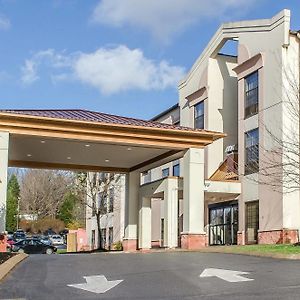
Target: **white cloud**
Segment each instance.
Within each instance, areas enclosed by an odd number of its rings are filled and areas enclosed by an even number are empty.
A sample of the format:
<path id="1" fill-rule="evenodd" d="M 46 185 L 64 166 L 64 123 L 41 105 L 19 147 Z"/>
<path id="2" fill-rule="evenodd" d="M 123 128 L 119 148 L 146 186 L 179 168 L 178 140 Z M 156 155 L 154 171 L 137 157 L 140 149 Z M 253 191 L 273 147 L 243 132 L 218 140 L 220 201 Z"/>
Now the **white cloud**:
<path id="1" fill-rule="evenodd" d="M 22 83 L 26 85 L 30 85 L 37 81 L 40 78 L 39 73 L 41 67 L 48 66 L 48 67 L 58 69 L 71 67 L 72 63 L 72 56 L 66 56 L 64 52 L 58 53 L 53 49 L 49 49 L 47 50 L 40 51 L 32 55 L 31 59 L 26 59 L 24 64 L 21 68 L 21 79 Z"/>
<path id="2" fill-rule="evenodd" d="M 171 86 L 175 87 L 177 83 L 183 76 L 184 71 L 182 67 L 172 66 L 167 61 L 162 61 L 157 63 L 146 58 L 140 49 L 131 50 L 125 46 L 119 46 L 111 49 L 101 48 L 93 53 L 80 55 L 75 63 L 74 68 L 76 76 L 83 82 L 85 82 L 97 88 L 103 93 L 110 94 L 125 90 L 137 89 L 142 90 L 155 90 L 164 89 Z"/>
<path id="3" fill-rule="evenodd" d="M 167 41 L 175 34 L 185 29 L 192 24 L 202 22 L 204 18 L 219 18 L 229 12 L 232 16 L 239 8 L 240 12 L 244 12 L 246 8 L 258 0 L 168 0 L 101 0 L 95 8 L 92 17 L 93 22 L 119 27 L 127 25 L 140 29 L 145 29 L 161 40 Z"/>
<path id="4" fill-rule="evenodd" d="M 103 94 L 112 94 L 129 90 L 160 90 L 172 87 L 176 87 L 178 82 L 184 75 L 184 68 L 172 65 L 168 62 L 164 60 L 157 62 L 145 57 L 141 49 L 130 49 L 123 45 L 112 48 L 100 48 L 94 52 L 90 53 L 85 53 L 79 52 L 67 54 L 65 52 L 59 53 L 51 49 L 35 53 L 30 59 L 26 60 L 24 65 L 21 69 L 22 74 L 21 77 L 22 82 L 26 84 L 31 84 L 39 79 L 39 74 L 40 69 L 47 67 L 54 73 L 50 75 L 53 84 L 59 81 L 72 80 L 76 80 L 96 88 Z"/>
<path id="5" fill-rule="evenodd" d="M 38 67 L 37 63 L 33 60 L 25 60 L 25 62 L 24 66 L 21 67 L 21 80 L 23 83 L 28 85 L 33 83 L 39 79 L 39 77 L 37 74 L 37 67 Z"/>
<path id="6" fill-rule="evenodd" d="M 0 30 L 7 30 L 11 27 L 11 23 L 9 19 L 5 16 L 0 14 Z"/>

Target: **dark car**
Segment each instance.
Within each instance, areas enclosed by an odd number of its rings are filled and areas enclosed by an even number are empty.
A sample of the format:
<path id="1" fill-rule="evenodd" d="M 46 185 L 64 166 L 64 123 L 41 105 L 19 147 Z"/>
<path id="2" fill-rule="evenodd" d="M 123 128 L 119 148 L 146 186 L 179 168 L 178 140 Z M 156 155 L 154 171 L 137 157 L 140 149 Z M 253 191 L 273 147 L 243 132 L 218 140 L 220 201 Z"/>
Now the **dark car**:
<path id="1" fill-rule="evenodd" d="M 20 241 L 26 239 L 26 234 L 23 232 L 15 232 L 13 235 L 13 239 L 16 241 Z"/>
<path id="2" fill-rule="evenodd" d="M 24 253 L 31 254 L 51 254 L 57 251 L 57 248 L 53 246 L 49 245 L 47 245 L 36 239 L 26 239 L 18 242 L 11 246 L 11 250 L 14 252 Z"/>

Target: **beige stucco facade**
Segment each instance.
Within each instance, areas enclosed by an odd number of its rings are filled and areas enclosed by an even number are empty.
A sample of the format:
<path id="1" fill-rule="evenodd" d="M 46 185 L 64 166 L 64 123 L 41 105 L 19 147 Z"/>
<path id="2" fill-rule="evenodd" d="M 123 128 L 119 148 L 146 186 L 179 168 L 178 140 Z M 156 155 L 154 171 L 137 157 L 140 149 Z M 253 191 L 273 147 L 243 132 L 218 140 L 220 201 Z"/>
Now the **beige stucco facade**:
<path id="1" fill-rule="evenodd" d="M 122 208 L 119 215 L 105 214 L 102 220 L 121 234 L 117 238 L 123 241 L 124 250 L 148 249 L 153 246 L 176 247 L 195 249 L 211 244 L 277 243 L 298 241 L 298 230 L 300 226 L 300 207 L 299 188 L 290 191 L 291 181 L 286 184 L 287 174 L 284 166 L 288 165 L 295 179 L 299 178 L 299 149 L 289 157 L 289 151 L 284 147 L 293 137 L 293 143 L 299 145 L 299 118 L 291 117 L 288 103 L 299 104 L 299 94 L 294 95 L 287 75 L 291 75 L 299 90 L 299 33 L 290 31 L 290 12 L 286 9 L 270 19 L 225 23 L 220 27 L 178 87 L 179 96 L 178 103 L 150 121 L 139 120 L 114 116 L 93 112 L 20 111 L 0 111 L 0 203 L 5 209 L 7 166 L 55 168 L 124 174 L 121 184 L 123 188 L 120 200 L 113 203 Z M 236 56 L 220 53 L 228 40 L 234 40 L 238 44 Z M 95 242 L 91 235 L 96 222 L 87 210 L 89 240 Z M 248 170 L 249 157 L 260 166 L 256 171 Z M 255 97 L 249 98 L 249 77 L 253 73 L 252 83 Z M 272 159 L 277 163 L 271 174 L 264 173 Z M 250 142 L 245 142 L 250 130 L 256 130 Z M 5 215 L 2 208 L 0 219 L 2 226 Z M 271 179 L 275 172 L 278 180 L 269 183 Z M 249 156 L 249 147 L 257 152 Z M 249 111 L 249 100 L 252 106 Z"/>
<path id="2" fill-rule="evenodd" d="M 201 220 L 204 214 L 204 229 L 199 223 L 192 231 L 209 235 L 210 225 L 210 207 L 220 207 L 230 205 L 238 205 L 238 236 L 235 242 L 242 244 L 253 242 L 264 243 L 277 243 L 298 241 L 298 231 L 300 227 L 300 204 L 299 189 L 292 190 L 285 186 L 286 172 L 282 167 L 291 161 L 289 150 L 283 146 L 284 142 L 290 142 L 291 129 L 296 146 L 299 145 L 299 118 L 291 117 L 289 103 L 292 102 L 299 105 L 299 96 L 295 95 L 295 89 L 299 91 L 300 50 L 299 45 L 299 33 L 290 31 L 290 11 L 285 10 L 270 19 L 226 23 L 221 26 L 186 76 L 179 85 L 179 103 L 158 116 L 153 120 L 171 124 L 180 117 L 180 125 L 195 128 L 195 105 L 204 102 L 204 129 L 226 133 L 226 137 L 207 146 L 203 153 L 203 166 L 204 178 L 201 171 L 194 173 L 193 178 L 197 181 L 204 196 L 198 197 L 202 192 L 197 192 L 197 210 L 191 218 Z M 245 176 L 245 137 L 252 129 L 258 129 L 259 137 L 259 170 Z M 258 112 L 245 117 L 245 77 L 256 72 L 258 73 Z M 181 159 L 152 170 L 142 175 L 142 185 L 161 179 L 165 169 L 169 168 L 169 176 L 174 176 L 172 170 L 174 165 L 180 164 L 180 177 L 186 178 L 190 176 L 183 159 Z M 238 156 L 237 178 L 236 182 L 215 175 L 226 163 L 229 148 Z M 182 227 L 181 218 L 189 204 L 184 201 L 191 195 L 179 194 L 178 226 Z M 219 53 L 227 40 L 234 40 L 237 44 L 236 56 Z M 277 180 L 267 174 L 267 166 L 273 158 L 276 169 L 268 172 L 276 173 Z M 292 158 L 295 162 L 292 172 L 297 176 L 299 165 L 299 153 L 295 153 Z M 189 226 L 189 215 L 178 234 L 183 234 Z M 160 219 L 166 218 L 166 212 L 160 211 Z M 282 152 L 280 157 L 274 158 L 274 153 Z M 155 222 L 156 226 L 162 226 L 163 222 Z M 214 192 L 209 191 L 210 187 L 215 187 Z M 157 227 L 154 232 L 162 232 Z M 160 206 L 165 207 L 163 199 Z M 254 210 L 249 209 L 253 203 Z M 257 217 L 253 216 L 257 212 Z"/>

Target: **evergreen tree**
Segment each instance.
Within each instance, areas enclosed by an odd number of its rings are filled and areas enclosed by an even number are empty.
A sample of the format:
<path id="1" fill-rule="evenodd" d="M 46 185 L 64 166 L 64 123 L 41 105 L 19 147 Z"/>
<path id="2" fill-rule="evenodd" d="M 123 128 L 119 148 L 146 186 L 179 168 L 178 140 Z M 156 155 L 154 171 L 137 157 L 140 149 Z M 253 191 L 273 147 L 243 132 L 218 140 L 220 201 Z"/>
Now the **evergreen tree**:
<path id="1" fill-rule="evenodd" d="M 74 221 L 75 219 L 74 211 L 76 202 L 77 202 L 77 198 L 72 192 L 68 192 L 64 197 L 64 200 L 61 206 L 58 214 L 58 218 L 63 221 L 67 225 Z"/>
<path id="2" fill-rule="evenodd" d="M 20 194 L 20 187 L 18 181 L 18 180 L 15 174 L 13 174 L 10 178 L 8 183 L 7 196 L 6 218 L 6 230 L 9 231 L 15 231 L 17 228 L 18 206 L 18 201 Z"/>

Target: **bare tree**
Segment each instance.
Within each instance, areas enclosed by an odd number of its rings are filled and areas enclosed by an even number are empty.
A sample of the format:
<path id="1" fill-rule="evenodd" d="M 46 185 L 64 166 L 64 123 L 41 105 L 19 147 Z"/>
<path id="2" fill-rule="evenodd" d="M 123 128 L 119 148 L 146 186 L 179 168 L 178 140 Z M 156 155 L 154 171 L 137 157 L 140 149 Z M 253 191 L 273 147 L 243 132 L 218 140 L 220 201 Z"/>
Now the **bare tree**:
<path id="1" fill-rule="evenodd" d="M 300 111 L 299 107 L 300 103 L 299 70 L 299 65 L 291 67 L 287 66 L 283 67 L 283 73 L 281 85 L 282 89 L 282 94 L 278 96 L 278 101 L 276 104 L 280 108 L 278 114 L 271 114 L 267 112 L 259 119 L 259 126 L 263 135 L 258 144 L 251 146 L 246 150 L 249 159 L 245 163 L 245 169 L 250 174 L 248 178 L 253 181 L 270 187 L 274 190 L 281 193 L 289 193 L 300 189 L 300 145 L 299 141 L 300 115 Z M 238 175 L 248 175 L 241 173 Z"/>
<path id="2" fill-rule="evenodd" d="M 30 169 L 22 173 L 20 200 L 20 211 L 23 213 L 36 215 L 39 218 L 50 217 L 55 218 L 61 205 L 65 194 L 71 187 L 71 179 L 66 172 L 47 170 Z"/>
<path id="3" fill-rule="evenodd" d="M 75 179 L 74 184 L 77 191 L 85 194 L 85 197 L 80 197 L 89 211 L 90 213 L 89 219 L 95 217 L 97 223 L 97 227 L 98 241 L 97 248 L 103 250 L 105 249 L 105 245 L 102 244 L 102 239 L 101 224 L 103 220 L 107 221 L 107 214 L 113 210 L 115 211 L 119 209 L 119 205 L 117 201 L 114 201 L 119 194 L 120 188 L 120 175 L 111 173 L 103 173 L 87 172 L 85 173 L 78 173 Z"/>

